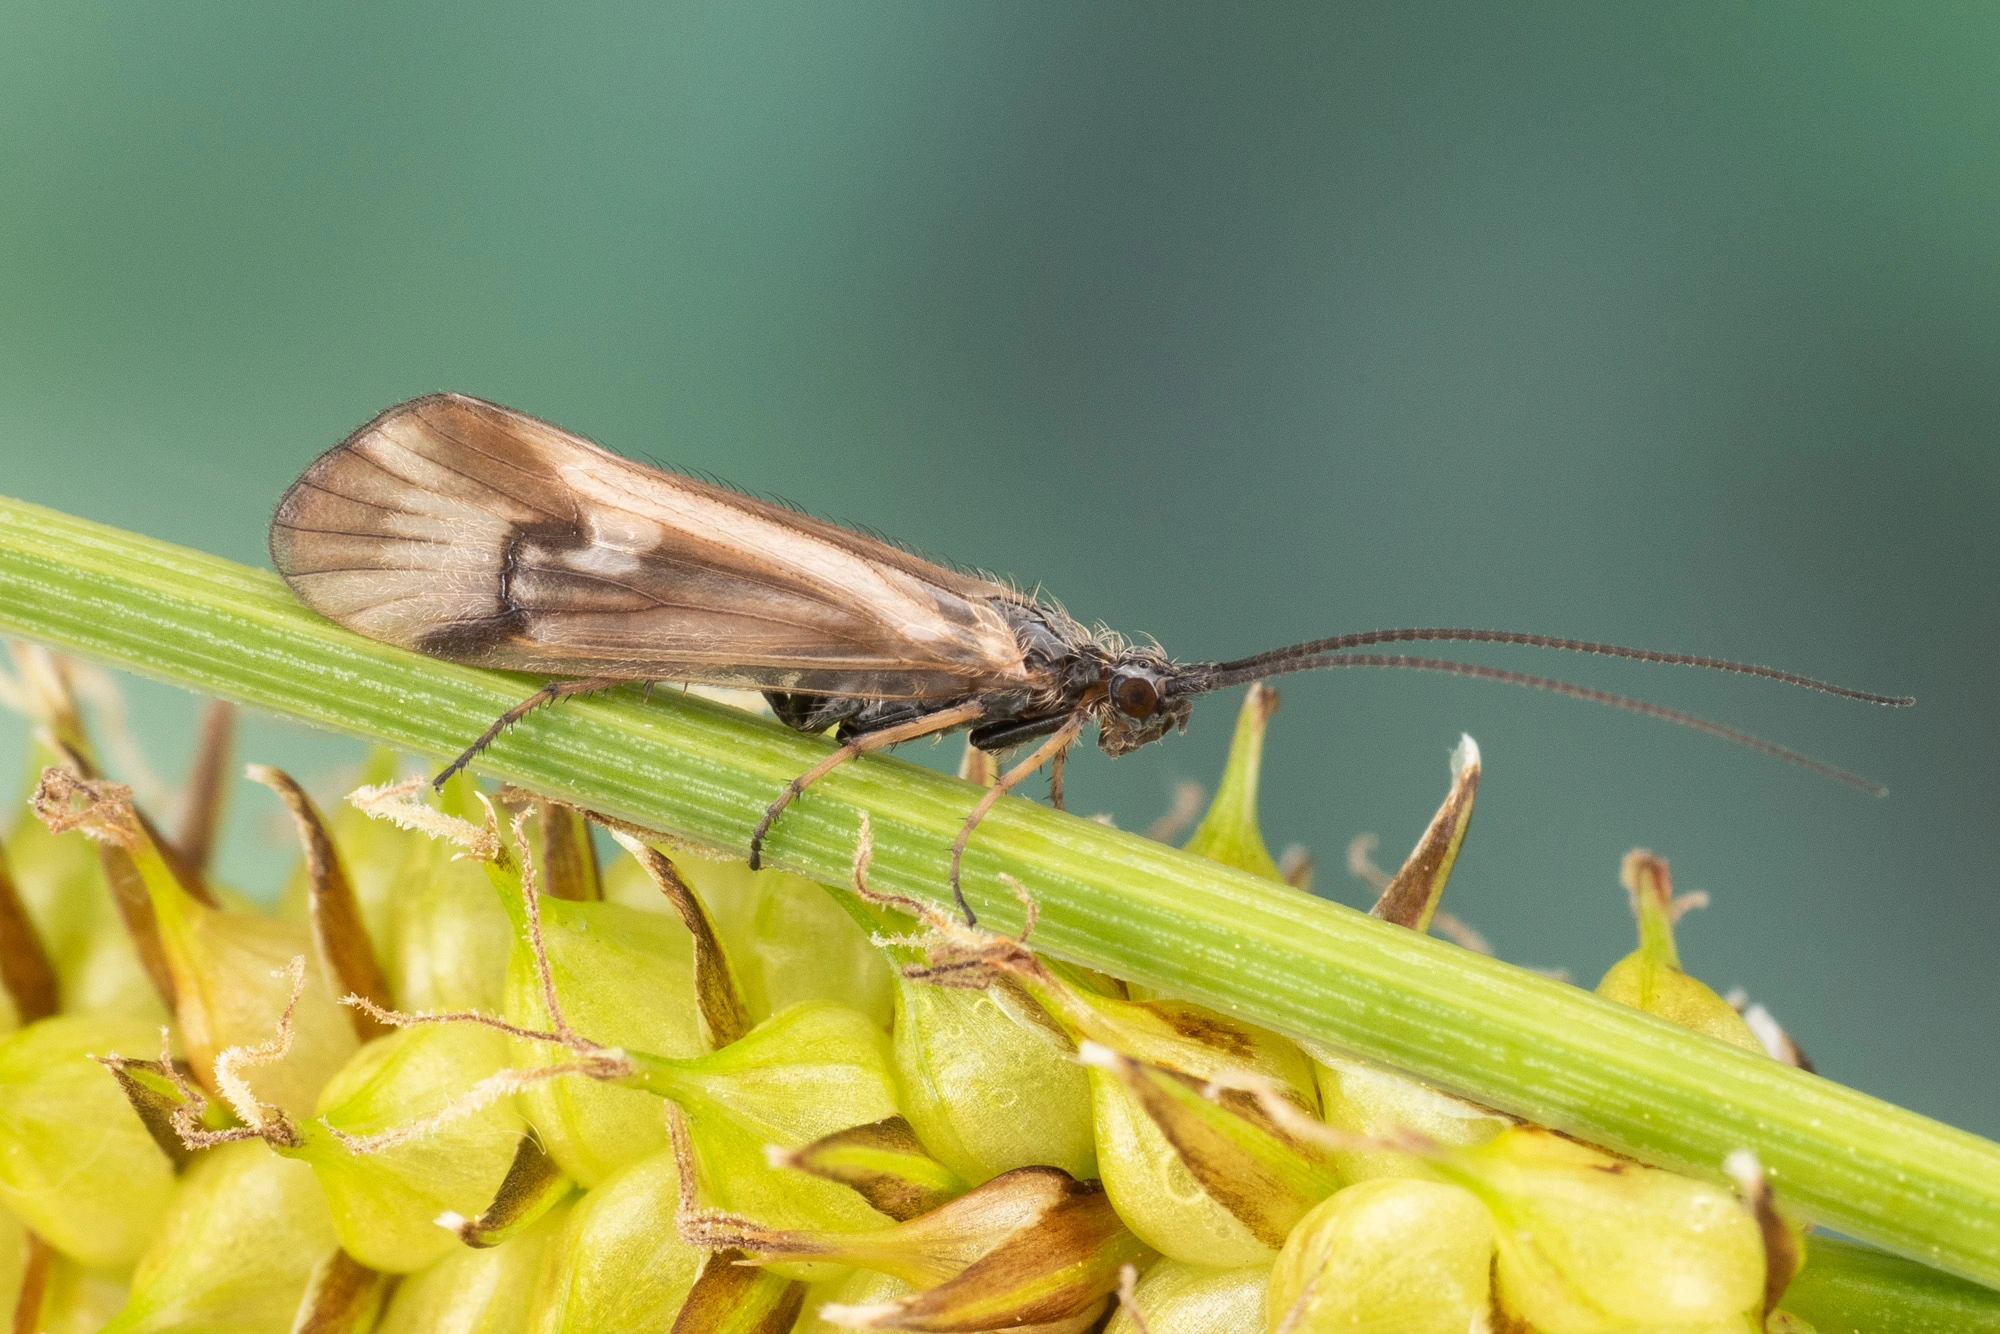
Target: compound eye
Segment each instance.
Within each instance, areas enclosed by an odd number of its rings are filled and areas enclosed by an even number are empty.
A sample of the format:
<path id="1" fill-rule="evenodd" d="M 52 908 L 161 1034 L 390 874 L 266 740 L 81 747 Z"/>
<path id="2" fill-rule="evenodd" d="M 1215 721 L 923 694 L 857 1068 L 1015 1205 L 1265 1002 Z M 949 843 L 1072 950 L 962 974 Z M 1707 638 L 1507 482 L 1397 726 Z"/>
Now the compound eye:
<path id="1" fill-rule="evenodd" d="M 1113 704 L 1125 716 L 1138 720 L 1150 718 L 1157 710 L 1160 702 L 1157 688 L 1149 679 L 1134 675 L 1117 675 L 1110 684 L 1110 693 Z"/>

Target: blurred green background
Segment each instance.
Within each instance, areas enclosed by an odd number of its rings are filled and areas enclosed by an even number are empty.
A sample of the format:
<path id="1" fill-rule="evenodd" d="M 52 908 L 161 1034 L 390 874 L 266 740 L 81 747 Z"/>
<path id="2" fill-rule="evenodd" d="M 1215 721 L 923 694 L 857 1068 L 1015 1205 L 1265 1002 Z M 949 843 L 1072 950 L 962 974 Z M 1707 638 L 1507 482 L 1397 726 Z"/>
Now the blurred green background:
<path id="1" fill-rule="evenodd" d="M 273 500 L 309 459 L 390 402 L 445 387 L 503 400 L 640 455 L 695 469 L 1049 588 L 1073 610 L 1197 658 L 1385 624 L 1501 626 L 1755 659 L 1923 700 L 1900 715 L 1750 681 L 1520 653 L 1484 655 L 1711 714 L 1887 781 L 1880 802 L 1714 739 L 1553 697 L 1408 673 L 1325 674 L 1286 681 L 1267 767 L 1267 834 L 1316 850 L 1321 892 L 1364 902 L 1341 863 L 1350 836 L 1376 830 L 1393 865 L 1444 793 L 1448 749 L 1467 729 L 1487 755 L 1478 816 L 1447 903 L 1512 958 L 1594 979 L 1633 939 L 1617 861 L 1643 843 L 1716 901 L 1682 928 L 1688 966 L 1718 986 L 1747 985 L 1832 1076 L 1987 1134 L 2000 1133 L 2000 700 L 2000 520 L 2000 11 L 1989 6 L 983 5 L 113 5 L 10 3 L 0 37 L 0 490 L 255 563 Z M 1073 771 L 1072 804 L 1143 828 L 1184 778 L 1214 781 L 1235 699 L 1212 700 L 1184 739 Z M 268 892 L 289 852 L 267 793 L 238 795 L 225 873 Z M 354 745 L 265 720 L 249 726 L 244 753 L 330 779 Z M 190 697 L 135 684 L 139 731 L 163 773 L 187 756 Z"/>

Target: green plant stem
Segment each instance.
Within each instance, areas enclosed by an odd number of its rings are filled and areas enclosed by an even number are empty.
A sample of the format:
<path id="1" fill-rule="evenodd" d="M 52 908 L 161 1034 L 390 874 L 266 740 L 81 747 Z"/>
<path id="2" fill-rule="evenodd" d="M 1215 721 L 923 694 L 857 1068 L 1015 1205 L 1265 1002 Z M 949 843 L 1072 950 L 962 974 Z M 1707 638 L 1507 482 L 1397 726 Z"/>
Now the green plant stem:
<path id="1" fill-rule="evenodd" d="M 1990 1285 L 2000 1287 L 2000 1145 L 1535 974 L 1122 832 L 1010 797 L 981 826 L 965 858 L 965 889 L 983 918 L 999 929 L 1019 924 L 1021 909 L 998 875 L 1018 877 L 1041 905 L 1035 944 L 1053 955 L 1396 1065 L 1478 1100 L 1659 1164 L 1713 1178 L 1732 1149 L 1754 1149 L 1788 1204 L 1859 1238 Z M 0 629 L 131 671 L 437 759 L 448 758 L 538 682 L 441 662 L 364 640 L 305 610 L 272 574 L 23 503 L 0 500 Z M 634 689 L 567 703 L 529 718 L 494 745 L 479 767 L 487 774 L 739 856 L 767 803 L 828 746 L 758 718 L 666 689 L 647 704 Z M 875 886 L 943 904 L 948 848 L 975 796 L 970 785 L 898 759 L 868 758 L 837 770 L 785 813 L 764 845 L 771 862 L 830 884 L 847 880 L 862 811 L 873 820 Z"/>
<path id="2" fill-rule="evenodd" d="M 1806 1264 L 1785 1293 L 1783 1308 L 1811 1322 L 1818 1334 L 2000 1334 L 2000 1293 L 1939 1274 L 1911 1261 L 1854 1243 L 1816 1235 L 1808 1239 Z"/>

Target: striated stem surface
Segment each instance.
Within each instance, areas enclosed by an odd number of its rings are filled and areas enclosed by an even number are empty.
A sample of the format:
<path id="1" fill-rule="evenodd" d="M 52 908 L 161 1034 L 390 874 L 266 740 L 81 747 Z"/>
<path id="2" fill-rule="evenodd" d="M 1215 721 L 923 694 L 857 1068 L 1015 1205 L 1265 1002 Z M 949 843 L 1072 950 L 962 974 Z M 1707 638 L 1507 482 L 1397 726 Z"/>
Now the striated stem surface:
<path id="1" fill-rule="evenodd" d="M 1038 949 L 1100 970 L 1400 1066 L 1473 1098 L 1659 1164 L 1716 1179 L 1732 1149 L 1753 1149 L 1787 1203 L 1846 1233 L 2000 1288 L 2000 1145 L 1552 980 L 1121 831 L 1008 797 L 985 819 L 964 858 L 964 889 L 982 919 L 1001 931 L 1018 928 L 1022 907 L 999 875 L 1016 876 L 1039 901 Z M 436 661 L 359 638 L 301 607 L 273 574 L 24 503 L 0 498 L 0 630 L 163 681 L 444 761 L 540 682 Z M 618 691 L 531 714 L 482 756 L 481 770 L 551 797 L 740 855 L 768 801 L 829 748 L 768 721 L 673 692 Z M 873 819 L 875 887 L 944 904 L 949 846 L 979 788 L 910 763 L 874 756 L 838 769 L 787 810 L 763 845 L 768 861 L 830 884 L 845 883 L 863 810 Z"/>

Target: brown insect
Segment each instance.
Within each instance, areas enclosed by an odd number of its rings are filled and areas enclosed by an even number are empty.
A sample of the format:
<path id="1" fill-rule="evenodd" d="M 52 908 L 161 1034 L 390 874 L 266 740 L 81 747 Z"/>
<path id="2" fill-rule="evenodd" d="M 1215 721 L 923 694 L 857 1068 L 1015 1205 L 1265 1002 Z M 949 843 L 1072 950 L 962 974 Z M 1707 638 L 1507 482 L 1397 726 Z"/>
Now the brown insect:
<path id="1" fill-rule="evenodd" d="M 1566 682 L 1462 662 L 1352 651 L 1397 642 L 1455 640 L 1549 647 L 1750 674 L 1888 706 L 1913 703 L 1750 664 L 1527 634 L 1467 629 L 1393 629 L 1312 641 L 1230 662 L 1175 663 L 1159 648 L 1088 630 L 1054 605 L 993 579 L 953 571 L 871 538 L 707 482 L 638 464 L 528 415 L 460 394 L 435 394 L 391 408 L 315 461 L 281 499 L 270 529 L 270 554 L 287 583 L 312 609 L 365 636 L 461 663 L 559 677 L 506 713 L 437 778 L 440 784 L 535 706 L 636 681 L 695 682 L 762 690 L 781 722 L 807 734 L 835 727 L 840 746 L 775 797 L 751 838 L 752 867 L 773 819 L 812 782 L 847 759 L 910 739 L 967 727 L 971 745 L 990 753 L 1041 742 L 987 790 L 969 813 L 951 850 L 951 890 L 970 922 L 958 875 L 968 837 L 1000 796 L 1047 762 L 1059 803 L 1061 759 L 1091 721 L 1105 752 L 1118 756 L 1185 726 L 1195 697 L 1226 686 L 1313 667 L 1411 667 L 1510 682 L 1633 710 L 1711 732 L 1873 792 L 1879 787 L 1820 761 L 1688 714 Z"/>

